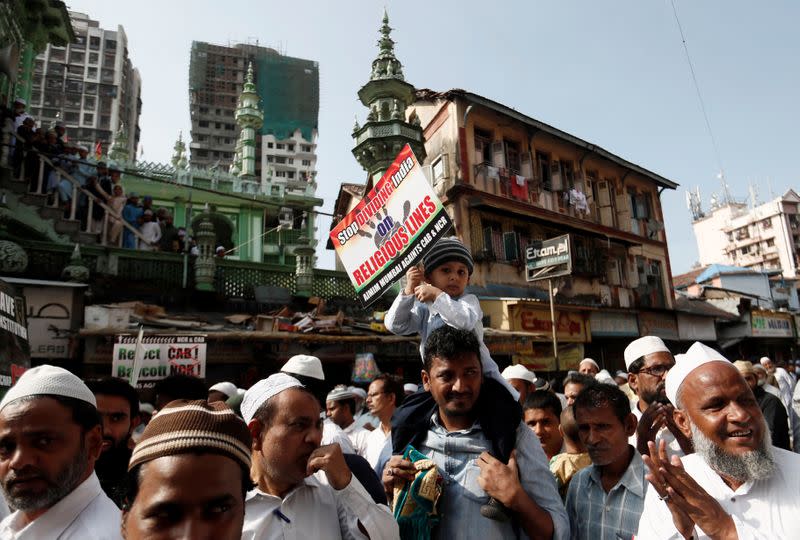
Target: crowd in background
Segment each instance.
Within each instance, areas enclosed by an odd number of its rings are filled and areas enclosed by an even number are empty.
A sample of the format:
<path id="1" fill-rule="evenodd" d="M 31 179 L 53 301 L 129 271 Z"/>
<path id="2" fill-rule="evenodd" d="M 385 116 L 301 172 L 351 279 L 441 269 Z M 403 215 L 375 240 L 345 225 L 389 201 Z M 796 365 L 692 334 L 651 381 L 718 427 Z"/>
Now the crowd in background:
<path id="1" fill-rule="evenodd" d="M 196 256 L 197 250 L 193 239 L 187 236 L 186 227 L 175 227 L 173 215 L 165 208 L 154 208 L 152 196 L 147 195 L 140 197 L 135 191 L 126 192 L 120 168 L 113 163 L 99 159 L 99 147 L 90 152 L 89 146 L 71 141 L 62 122 L 55 122 L 51 129 L 46 130 L 37 124 L 34 118 L 25 112 L 25 101 L 19 97 L 15 102 L 13 111 L 4 111 L 4 122 L 13 122 L 13 131 L 11 160 L 15 177 L 26 181 L 30 192 L 47 195 L 49 204 L 63 208 L 65 218 L 71 218 L 73 198 L 77 196 L 75 218 L 80 221 L 82 230 L 100 234 L 100 243 L 145 251 L 183 252 L 187 250 Z M 75 182 L 70 181 L 61 171 L 69 175 Z M 39 156 L 49 157 L 50 163 Z"/>

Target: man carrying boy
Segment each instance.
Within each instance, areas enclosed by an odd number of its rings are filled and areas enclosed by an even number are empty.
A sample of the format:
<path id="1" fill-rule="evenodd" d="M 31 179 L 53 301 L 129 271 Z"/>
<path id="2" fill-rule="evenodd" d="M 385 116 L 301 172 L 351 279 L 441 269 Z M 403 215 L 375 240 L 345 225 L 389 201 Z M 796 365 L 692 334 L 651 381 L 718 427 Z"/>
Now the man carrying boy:
<path id="1" fill-rule="evenodd" d="M 434 462 L 443 478 L 443 491 L 437 509 L 441 519 L 431 535 L 432 540 L 465 538 L 486 540 L 518 538 L 560 540 L 569 538 L 568 519 L 539 443 L 534 434 L 521 421 L 517 424 L 512 442 L 513 455 L 506 466 L 490 454 L 491 445 L 483 419 L 495 405 L 484 394 L 486 378 L 483 374 L 479 354 L 479 344 L 473 332 L 445 326 L 432 332 L 426 343 L 426 354 L 422 376 L 423 386 L 434 396 L 435 409 L 423 424 L 421 440 L 416 448 Z M 382 478 L 385 488 L 389 492 L 413 479 L 416 471 L 412 462 L 396 454 L 386 463 Z M 489 495 L 504 503 L 513 515 L 514 521 L 502 522 L 479 517 Z"/>
<path id="2" fill-rule="evenodd" d="M 478 339 L 481 365 L 485 380 L 483 386 L 484 397 L 493 404 L 493 411 L 483 410 L 483 427 L 494 454 L 501 462 L 507 462 L 516 438 L 516 429 L 522 419 L 522 412 L 517 391 L 502 377 L 483 340 L 482 311 L 476 295 L 464 293 L 475 265 L 470 252 L 456 237 L 440 239 L 423 258 L 424 270 L 414 266 L 406 274 L 407 282 L 403 292 L 397 296 L 383 322 L 391 333 L 402 335 L 420 334 L 421 338 L 420 348 L 421 358 L 425 358 L 425 341 L 436 329 L 447 326 L 471 332 Z M 437 406 L 428 390 L 409 396 L 395 414 L 392 427 L 392 446 L 394 454 L 402 454 L 407 445 L 417 445 L 427 429 L 427 423 Z M 508 519 L 495 500 L 480 510 L 484 516 L 494 519 Z"/>

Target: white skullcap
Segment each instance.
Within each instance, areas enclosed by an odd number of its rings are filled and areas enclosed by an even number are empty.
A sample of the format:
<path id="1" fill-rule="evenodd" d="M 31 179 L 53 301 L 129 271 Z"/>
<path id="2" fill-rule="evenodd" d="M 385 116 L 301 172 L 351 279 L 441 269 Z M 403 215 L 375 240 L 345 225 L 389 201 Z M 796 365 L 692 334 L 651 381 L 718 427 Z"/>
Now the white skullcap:
<path id="1" fill-rule="evenodd" d="M 699 342 L 695 342 L 687 351 L 685 354 L 679 354 L 675 356 L 675 364 L 667 373 L 665 381 L 665 388 L 666 394 L 671 403 L 676 406 L 678 392 L 681 385 L 688 375 L 697 368 L 708 363 L 721 361 L 733 365 L 725 357 L 715 350 Z"/>
<path id="2" fill-rule="evenodd" d="M 325 378 L 320 359 L 314 356 L 306 355 L 295 355 L 286 362 L 280 371 L 287 373 L 304 376 L 324 381 Z"/>
<path id="3" fill-rule="evenodd" d="M 367 396 L 367 392 L 363 389 L 358 387 L 349 386 L 351 387 L 348 387 L 352 392 L 354 395 L 363 400 L 365 400 Z"/>
<path id="4" fill-rule="evenodd" d="M 354 399 L 355 395 L 347 386 L 343 385 L 338 385 L 326 396 L 326 401 L 338 401 L 348 399 Z"/>
<path id="5" fill-rule="evenodd" d="M 403 385 L 404 391 L 405 392 L 415 393 L 417 392 L 419 388 L 417 384 L 411 383 L 407 383 Z"/>
<path id="6" fill-rule="evenodd" d="M 304 387 L 301 383 L 293 377 L 284 373 L 276 373 L 265 379 L 260 380 L 245 392 L 240 408 L 244 421 L 249 424 L 258 409 L 268 400 L 278 394 L 288 389 L 295 387 Z"/>
<path id="7" fill-rule="evenodd" d="M 22 97 L 18 97 L 14 99 L 15 104 L 16 103 L 19 103 L 23 105 L 27 105 L 27 101 L 23 98 Z"/>
<path id="8" fill-rule="evenodd" d="M 524 380 L 532 384 L 536 381 L 535 373 L 529 370 L 524 366 L 520 364 L 511 365 L 504 369 L 501 374 L 503 378 L 507 380 L 514 379 L 519 379 Z"/>
<path id="9" fill-rule="evenodd" d="M 50 365 L 42 365 L 27 370 L 8 391 L 0 402 L 0 410 L 13 401 L 24 397 L 50 395 L 60 396 L 72 398 L 87 402 L 96 408 L 96 399 L 92 392 L 80 378 L 63 368 Z"/>
<path id="10" fill-rule="evenodd" d="M 756 364 L 752 364 L 752 368 L 757 371 L 761 371 L 765 373 L 766 373 L 766 368 L 762 365 L 759 363 L 754 363 Z"/>
<path id="11" fill-rule="evenodd" d="M 149 403 L 140 403 L 139 406 L 140 413 L 151 414 L 151 415 L 154 413 L 155 409 L 153 405 Z"/>
<path id="12" fill-rule="evenodd" d="M 76 149 L 80 151 L 84 151 L 88 152 L 89 150 L 87 146 L 83 145 L 78 145 L 77 144 Z"/>
<path id="13" fill-rule="evenodd" d="M 632 363 L 646 355 L 661 352 L 671 353 L 661 338 L 654 336 L 644 336 L 630 343 L 626 348 L 624 352 L 624 360 L 628 370 Z"/>
<path id="14" fill-rule="evenodd" d="M 582 364 L 586 363 L 590 364 L 596 367 L 599 371 L 600 367 L 594 359 L 590 358 L 586 357 L 588 358 L 584 358 L 579 364 L 579 368 Z"/>
<path id="15" fill-rule="evenodd" d="M 611 375 L 606 369 L 601 369 L 595 376 L 595 378 L 598 382 L 608 384 L 612 384 L 616 385 L 616 383 Z"/>
<path id="16" fill-rule="evenodd" d="M 220 392 L 229 398 L 233 396 L 237 393 L 237 387 L 233 383 L 225 381 L 226 382 L 220 382 L 211 386 L 209 389 L 209 392 L 214 391 Z"/>
<path id="17" fill-rule="evenodd" d="M 623 377 L 627 378 L 628 375 L 627 372 L 620 370 L 618 370 L 615 375 L 615 376 L 619 377 Z"/>
<path id="18" fill-rule="evenodd" d="M 760 358 L 759 363 L 763 365 L 768 362 L 772 362 L 770 358 L 765 356 Z"/>

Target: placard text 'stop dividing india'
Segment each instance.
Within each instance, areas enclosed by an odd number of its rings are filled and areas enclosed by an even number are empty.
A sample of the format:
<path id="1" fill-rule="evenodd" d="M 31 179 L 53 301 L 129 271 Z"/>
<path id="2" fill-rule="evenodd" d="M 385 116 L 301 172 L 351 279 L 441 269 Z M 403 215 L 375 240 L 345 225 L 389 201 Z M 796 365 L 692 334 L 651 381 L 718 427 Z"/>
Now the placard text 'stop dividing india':
<path id="1" fill-rule="evenodd" d="M 396 171 L 392 171 L 392 166 L 381 179 L 377 187 L 378 189 L 372 198 L 368 200 L 365 198 L 355 210 L 355 225 L 348 223 L 346 219 L 339 225 L 345 225 L 345 229 L 337 233 L 337 239 L 340 245 L 344 245 L 348 240 L 354 236 L 357 229 L 367 223 L 386 203 L 386 202 L 395 190 L 403 181 L 414 166 L 415 162 L 415 156 L 410 152 L 399 164 Z"/>

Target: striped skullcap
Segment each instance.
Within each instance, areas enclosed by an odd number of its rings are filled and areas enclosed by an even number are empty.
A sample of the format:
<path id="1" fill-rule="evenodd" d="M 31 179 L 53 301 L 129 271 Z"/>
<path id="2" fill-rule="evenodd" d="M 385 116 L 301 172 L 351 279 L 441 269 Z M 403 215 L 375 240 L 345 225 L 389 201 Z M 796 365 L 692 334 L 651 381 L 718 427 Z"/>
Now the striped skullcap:
<path id="1" fill-rule="evenodd" d="M 204 452 L 228 456 L 249 471 L 251 463 L 251 437 L 246 424 L 223 402 L 208 403 L 204 400 L 175 400 L 166 405 L 148 424 L 133 451 L 128 467 L 128 471 L 136 466 L 161 457 L 182 454 Z"/>
<path id="2" fill-rule="evenodd" d="M 424 272 L 427 274 L 431 272 L 437 267 L 448 262 L 454 261 L 461 262 L 467 266 L 470 276 L 473 272 L 474 268 L 474 263 L 470 252 L 458 238 L 454 237 L 440 239 L 423 258 Z"/>

